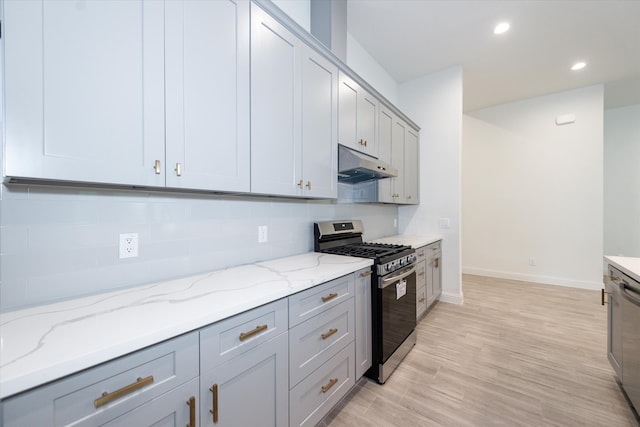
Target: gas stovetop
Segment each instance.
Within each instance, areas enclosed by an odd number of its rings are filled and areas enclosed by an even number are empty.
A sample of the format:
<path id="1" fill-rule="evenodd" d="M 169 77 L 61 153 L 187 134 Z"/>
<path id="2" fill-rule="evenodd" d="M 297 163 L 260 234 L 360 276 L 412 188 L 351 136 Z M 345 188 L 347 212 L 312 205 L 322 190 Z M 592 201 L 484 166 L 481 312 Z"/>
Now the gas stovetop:
<path id="1" fill-rule="evenodd" d="M 389 244 L 362 242 L 363 227 L 360 220 L 352 221 L 336 221 L 316 223 L 314 229 L 315 240 L 314 245 L 315 250 L 324 253 L 373 259 L 378 275 L 384 275 L 416 262 L 415 250 L 409 246 Z"/>

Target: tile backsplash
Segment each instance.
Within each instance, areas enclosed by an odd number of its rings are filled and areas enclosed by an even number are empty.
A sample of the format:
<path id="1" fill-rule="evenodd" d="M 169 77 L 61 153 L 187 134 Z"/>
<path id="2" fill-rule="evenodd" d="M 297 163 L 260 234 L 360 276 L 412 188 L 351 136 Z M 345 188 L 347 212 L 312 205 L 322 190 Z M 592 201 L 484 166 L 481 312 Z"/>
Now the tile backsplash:
<path id="1" fill-rule="evenodd" d="M 313 250 L 313 222 L 334 219 L 361 219 L 364 223 L 366 240 L 397 234 L 394 224 L 399 209 L 393 205 L 337 203 L 333 201 L 323 201 L 134 190 L 120 190 L 34 185 L 1 185 L 0 190 L 0 312 L 49 302 L 139 285 L 242 264 L 297 254 Z M 118 250 L 119 233 L 139 233 L 139 257 L 120 260 Z M 268 243 L 258 243 L 258 228 L 261 224 L 268 226 Z"/>

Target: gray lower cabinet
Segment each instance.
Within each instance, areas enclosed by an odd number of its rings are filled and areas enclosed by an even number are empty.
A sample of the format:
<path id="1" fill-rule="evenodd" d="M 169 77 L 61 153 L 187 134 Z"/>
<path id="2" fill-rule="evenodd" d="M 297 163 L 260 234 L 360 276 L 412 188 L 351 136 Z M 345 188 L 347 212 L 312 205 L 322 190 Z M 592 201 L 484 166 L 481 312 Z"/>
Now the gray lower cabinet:
<path id="1" fill-rule="evenodd" d="M 288 316 L 287 299 L 281 299 L 214 324 L 200 331 L 200 426 L 288 426 L 288 343 L 287 322 Z"/>
<path id="2" fill-rule="evenodd" d="M 439 297 L 442 293 L 441 276 L 441 241 L 437 241 L 425 247 L 426 267 L 426 289 L 427 307 L 431 306 Z"/>
<path id="3" fill-rule="evenodd" d="M 3 400 L 0 407 L 0 425 L 8 427 L 41 426 L 220 426 L 314 426 L 340 400 L 371 365 L 371 304 L 370 268 L 358 271 L 166 341 Z"/>
<path id="4" fill-rule="evenodd" d="M 355 353 L 356 367 L 355 369 L 356 379 L 362 377 L 367 370 L 372 366 L 372 337 L 371 298 L 371 269 L 367 268 L 354 273 L 355 277 Z"/>
<path id="5" fill-rule="evenodd" d="M 427 307 L 427 294 L 426 271 L 427 262 L 425 256 L 425 247 L 421 247 L 416 250 L 416 254 L 418 258 L 416 273 L 416 318 L 419 319 L 426 313 Z"/>
<path id="6" fill-rule="evenodd" d="M 622 356 L 623 347 L 622 334 L 622 314 L 620 289 L 617 284 L 608 278 L 605 278 L 605 288 L 607 296 L 608 307 L 607 320 L 607 356 L 618 378 L 622 379 L 622 365 L 623 361 Z M 609 271 L 609 277 L 615 276 L 615 272 Z"/>
<path id="7" fill-rule="evenodd" d="M 288 426 L 288 353 L 287 349 L 288 333 L 283 333 L 278 336 L 234 358 L 230 361 L 201 374 L 200 383 L 200 405 L 201 417 L 200 426 L 235 426 L 239 427 L 250 426 Z"/>
<path id="8" fill-rule="evenodd" d="M 45 426 L 77 426 L 114 425 L 151 425 L 154 420 L 174 417 L 178 425 L 189 425 L 189 408 L 186 402 L 194 396 L 194 405 L 198 404 L 197 387 L 193 387 L 191 379 L 197 382 L 198 372 L 198 333 L 189 333 L 103 364 L 96 367 L 9 398 L 3 401 L 3 423 L 4 427 Z M 153 407 L 153 418 L 145 418 L 148 413 Z M 129 422 L 129 415 L 133 417 L 140 422 Z"/>
<path id="9" fill-rule="evenodd" d="M 294 295 L 289 298 L 290 322 L 289 353 L 290 357 L 289 380 L 289 406 L 290 410 L 289 421 L 290 426 L 314 426 L 338 402 L 355 383 L 355 335 L 354 274 L 350 274 Z"/>

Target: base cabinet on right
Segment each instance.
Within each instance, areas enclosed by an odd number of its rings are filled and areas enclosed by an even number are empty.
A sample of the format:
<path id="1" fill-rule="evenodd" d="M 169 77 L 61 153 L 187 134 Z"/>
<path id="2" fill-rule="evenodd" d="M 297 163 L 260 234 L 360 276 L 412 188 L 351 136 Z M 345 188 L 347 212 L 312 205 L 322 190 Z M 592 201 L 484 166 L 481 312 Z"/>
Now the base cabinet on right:
<path id="1" fill-rule="evenodd" d="M 441 277 L 441 259 L 442 255 L 441 248 L 441 241 L 438 241 L 426 246 L 425 250 L 426 264 L 426 291 L 427 307 L 431 306 L 440 296 L 442 292 Z"/>

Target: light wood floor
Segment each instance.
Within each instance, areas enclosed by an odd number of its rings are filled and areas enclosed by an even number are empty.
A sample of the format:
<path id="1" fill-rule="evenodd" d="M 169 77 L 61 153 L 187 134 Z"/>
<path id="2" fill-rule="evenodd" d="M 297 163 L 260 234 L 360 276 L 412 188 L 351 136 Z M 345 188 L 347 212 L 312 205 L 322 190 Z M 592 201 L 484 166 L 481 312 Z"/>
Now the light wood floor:
<path id="1" fill-rule="evenodd" d="M 606 356 L 606 307 L 601 307 L 599 291 L 593 291 L 465 275 L 463 279 L 464 305 L 437 303 L 418 326 L 418 343 L 386 383 L 381 386 L 369 380 L 362 379 L 347 397 L 318 426 L 355 426 L 639 426 L 638 422 L 618 386 Z"/>

